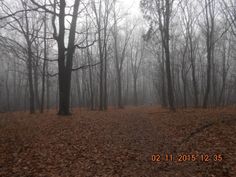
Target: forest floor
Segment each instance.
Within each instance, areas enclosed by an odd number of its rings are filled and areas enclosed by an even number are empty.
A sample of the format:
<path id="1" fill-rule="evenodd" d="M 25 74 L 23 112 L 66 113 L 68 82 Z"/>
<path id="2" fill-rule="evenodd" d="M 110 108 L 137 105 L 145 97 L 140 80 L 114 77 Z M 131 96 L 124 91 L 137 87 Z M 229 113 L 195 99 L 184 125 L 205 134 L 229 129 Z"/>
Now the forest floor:
<path id="1" fill-rule="evenodd" d="M 38 113 L 33 116 L 23 112 L 5 113 L 0 114 L 0 176 L 5 177 L 92 177 L 100 176 L 103 177 L 236 177 L 236 111 L 235 107 L 222 108 L 218 109 L 179 109 L 174 113 L 166 109 L 155 107 L 130 107 L 121 110 L 111 109 L 105 112 L 81 110 L 82 109 L 74 109 L 72 116 L 64 117 L 57 116 L 55 110 L 51 110 L 43 114 Z"/>

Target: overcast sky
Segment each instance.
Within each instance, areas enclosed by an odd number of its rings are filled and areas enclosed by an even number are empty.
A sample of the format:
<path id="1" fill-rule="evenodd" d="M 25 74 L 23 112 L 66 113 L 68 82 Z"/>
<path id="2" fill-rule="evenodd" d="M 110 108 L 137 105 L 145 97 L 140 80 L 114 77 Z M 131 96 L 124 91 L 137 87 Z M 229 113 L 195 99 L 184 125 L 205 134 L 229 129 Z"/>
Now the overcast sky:
<path id="1" fill-rule="evenodd" d="M 141 16 L 141 13 L 139 8 L 139 4 L 140 0 L 119 0 L 117 1 L 121 3 L 123 8 L 124 8 L 124 10 L 129 12 L 132 16 L 137 16 L 135 17 L 140 16 Z"/>

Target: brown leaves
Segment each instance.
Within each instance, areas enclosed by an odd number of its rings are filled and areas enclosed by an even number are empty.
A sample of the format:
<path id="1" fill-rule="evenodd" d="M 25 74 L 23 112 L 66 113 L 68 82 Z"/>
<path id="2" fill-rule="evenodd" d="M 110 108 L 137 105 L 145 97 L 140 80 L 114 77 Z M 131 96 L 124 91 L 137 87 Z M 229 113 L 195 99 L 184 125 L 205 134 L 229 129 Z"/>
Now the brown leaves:
<path id="1" fill-rule="evenodd" d="M 211 177 L 236 176 L 235 162 L 236 152 L 235 123 L 225 123 L 219 122 L 207 128 L 190 138 L 189 141 L 181 145 L 178 144 L 182 139 L 188 136 L 194 130 L 208 122 L 219 119 L 225 115 L 231 117 L 236 115 L 234 109 L 217 109 L 205 110 L 197 109 L 177 110 L 176 114 L 163 109 L 152 107 L 141 107 L 137 108 L 129 108 L 121 110 L 110 110 L 103 112 L 79 110 L 75 110 L 74 114 L 68 118 L 57 117 L 53 111 L 45 114 L 29 115 L 25 113 L 10 113 L 4 114 L 0 121 L 0 176 L 73 176 L 84 177 L 89 176 L 118 177 L 133 176 L 137 177 L 172 176 L 196 176 L 198 177 L 205 176 Z M 221 162 L 184 162 L 180 163 L 172 162 L 151 162 L 151 156 L 158 153 L 170 153 L 174 154 L 183 153 L 195 153 L 200 154 L 205 153 L 209 154 L 222 153 L 224 160 Z"/>

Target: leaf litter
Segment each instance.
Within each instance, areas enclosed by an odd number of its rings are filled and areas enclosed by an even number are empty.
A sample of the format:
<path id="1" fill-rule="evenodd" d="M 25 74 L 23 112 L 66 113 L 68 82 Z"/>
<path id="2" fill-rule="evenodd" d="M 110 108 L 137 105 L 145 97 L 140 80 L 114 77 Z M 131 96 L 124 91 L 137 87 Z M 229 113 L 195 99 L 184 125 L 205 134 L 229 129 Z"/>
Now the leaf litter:
<path id="1" fill-rule="evenodd" d="M 179 109 L 175 112 L 171 112 L 167 109 L 156 107 L 127 107 L 126 109 L 118 110 L 112 108 L 105 112 L 93 111 L 88 111 L 84 109 L 73 109 L 73 116 L 65 117 L 60 117 L 55 114 L 55 110 L 51 110 L 43 114 L 29 115 L 28 113 L 20 112 L 0 114 L 0 176 L 7 177 L 27 177 L 31 176 L 54 177 L 125 177 L 218 177 L 236 177 L 236 114 L 235 107 L 208 109 Z M 153 154 L 163 156 L 167 154 L 175 156 L 180 155 L 205 154 L 211 156 L 219 153 L 224 158 L 220 161 L 185 161 L 181 162 L 166 160 L 152 162 L 152 156 Z"/>

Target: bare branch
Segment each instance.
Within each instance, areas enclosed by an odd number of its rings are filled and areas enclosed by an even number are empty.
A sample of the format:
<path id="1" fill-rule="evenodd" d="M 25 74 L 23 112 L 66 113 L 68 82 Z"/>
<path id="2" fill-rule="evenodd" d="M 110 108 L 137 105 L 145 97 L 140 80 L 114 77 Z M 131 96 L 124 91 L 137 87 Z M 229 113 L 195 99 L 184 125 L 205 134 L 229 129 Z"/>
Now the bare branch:
<path id="1" fill-rule="evenodd" d="M 97 40 L 94 40 L 92 43 L 85 46 L 74 45 L 76 46 L 74 47 L 81 49 L 85 49 L 94 45 Z"/>

